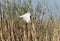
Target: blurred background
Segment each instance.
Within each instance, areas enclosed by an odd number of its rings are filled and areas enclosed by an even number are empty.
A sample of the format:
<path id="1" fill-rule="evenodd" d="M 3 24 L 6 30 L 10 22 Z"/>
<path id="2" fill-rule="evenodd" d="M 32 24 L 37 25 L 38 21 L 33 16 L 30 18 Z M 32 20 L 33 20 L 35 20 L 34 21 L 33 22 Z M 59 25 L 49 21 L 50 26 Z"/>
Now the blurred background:
<path id="1" fill-rule="evenodd" d="M 0 41 L 60 41 L 60 0 L 0 0 Z M 30 23 L 27 24 L 24 20 L 20 19 L 19 16 L 25 14 L 27 12 L 31 12 L 32 16 L 33 16 L 32 20 L 32 24 Z"/>

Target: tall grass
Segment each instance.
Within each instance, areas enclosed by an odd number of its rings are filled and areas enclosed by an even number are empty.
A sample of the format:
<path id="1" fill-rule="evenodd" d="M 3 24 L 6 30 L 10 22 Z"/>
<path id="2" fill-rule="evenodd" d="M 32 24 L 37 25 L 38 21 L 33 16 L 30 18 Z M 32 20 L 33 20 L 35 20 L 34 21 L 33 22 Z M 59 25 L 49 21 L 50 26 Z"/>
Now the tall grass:
<path id="1" fill-rule="evenodd" d="M 24 0 L 28 2 L 24 4 L 22 8 L 21 3 L 18 3 L 18 6 L 16 6 L 15 0 L 14 0 L 12 5 L 9 2 L 8 0 L 3 0 L 1 5 L 0 5 L 0 41 L 60 41 L 60 20 L 57 20 L 56 21 L 53 19 L 53 17 L 50 17 L 51 20 L 50 22 L 48 16 L 46 17 L 46 20 L 43 23 L 42 20 L 40 21 L 39 17 L 40 18 L 40 16 L 45 15 L 43 13 L 45 11 L 46 8 L 43 6 L 43 7 L 40 7 L 40 5 L 39 5 L 36 7 L 36 10 L 38 10 L 39 14 L 38 14 L 38 17 L 35 16 L 34 13 L 36 13 L 36 11 L 34 11 L 31 9 L 31 1 L 30 0 Z M 19 17 L 19 15 L 22 15 L 24 13 L 28 11 L 32 12 L 32 24 L 29 23 L 28 24 L 24 20 L 17 18 Z M 52 13 L 48 10 L 48 15 L 49 13 Z M 30 2 L 29 4 L 30 4 L 29 6 L 27 3 Z M 38 21 L 36 21 L 36 18 Z M 6 4 L 8 5 L 6 6 Z M 21 1 L 21 0 L 18 1 Z M 5 1 L 3 2 L 3 1 Z M 16 12 L 18 12 L 16 13 Z M 39 3 L 40 4 L 40 3 Z M 32 10 L 32 11 L 31 11 Z M 38 19 L 37 19 L 38 18 Z"/>

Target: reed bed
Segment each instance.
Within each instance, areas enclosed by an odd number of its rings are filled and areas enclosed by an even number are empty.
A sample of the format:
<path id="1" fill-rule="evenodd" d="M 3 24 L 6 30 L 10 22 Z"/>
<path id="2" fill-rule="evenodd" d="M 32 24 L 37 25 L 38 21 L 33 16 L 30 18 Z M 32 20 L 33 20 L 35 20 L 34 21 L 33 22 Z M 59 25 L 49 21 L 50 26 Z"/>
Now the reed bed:
<path id="1" fill-rule="evenodd" d="M 42 21 L 40 22 L 38 21 L 36 22 L 36 18 L 34 17 L 32 18 L 33 21 L 32 21 L 32 23 L 26 23 L 23 19 L 19 19 L 18 16 L 21 15 L 24 13 L 28 10 L 28 11 L 31 10 L 31 7 L 30 6 L 31 6 L 31 4 L 28 6 L 27 3 L 25 3 L 25 7 L 21 7 L 21 3 L 18 2 L 18 8 L 16 7 L 16 4 L 15 1 L 12 2 L 13 4 L 12 5 L 8 2 L 8 0 L 5 0 L 5 1 L 4 0 L 2 1 L 2 4 L 0 4 L 0 41 L 60 41 L 60 20 L 57 20 L 56 21 L 55 20 L 51 18 L 52 20 L 50 21 L 46 18 L 46 21 L 45 22 L 43 22 Z M 39 9 L 40 16 L 44 14 L 42 14 L 45 9 L 41 8 L 42 11 L 40 11 L 40 9 Z M 26 1 L 31 3 L 31 1 L 28 1 L 26 0 Z M 6 6 L 6 3 L 7 3 L 7 6 Z M 31 12 L 34 13 L 34 12 Z M 34 16 L 34 15 L 31 15 Z M 44 7 L 44 8 L 46 8 Z M 39 20 L 39 18 L 38 19 Z M 43 10 L 42 9 L 43 9 Z M 18 12 L 18 13 L 17 13 Z M 17 14 L 16 14 L 17 13 Z M 19 13 L 19 14 L 18 14 Z M 18 15 L 17 14 L 18 14 Z M 38 17 L 39 17 L 39 16 Z"/>

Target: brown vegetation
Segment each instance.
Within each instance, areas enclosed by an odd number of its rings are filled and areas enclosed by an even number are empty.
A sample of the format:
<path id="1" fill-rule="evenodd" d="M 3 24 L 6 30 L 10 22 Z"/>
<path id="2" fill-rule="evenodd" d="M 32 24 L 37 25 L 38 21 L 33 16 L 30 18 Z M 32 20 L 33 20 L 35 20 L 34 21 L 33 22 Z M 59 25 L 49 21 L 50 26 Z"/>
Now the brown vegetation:
<path id="1" fill-rule="evenodd" d="M 27 9 L 29 10 L 28 7 L 22 8 L 20 5 L 18 5 L 18 8 L 16 9 L 15 4 L 13 4 L 13 6 L 10 6 L 10 4 L 8 4 L 7 8 L 5 5 L 3 5 L 3 4 L 6 4 L 6 3 L 4 3 L 0 6 L 0 41 L 60 41 L 60 20 L 57 20 L 57 21 L 51 20 L 51 21 L 48 21 L 48 19 L 47 18 L 45 22 L 35 22 L 35 19 L 32 19 L 33 21 L 32 24 L 30 23 L 27 24 L 25 21 L 22 20 L 22 19 L 20 19 L 16 16 L 16 11 L 18 11 L 20 13 L 21 16 L 21 13 L 27 12 L 25 10 L 27 10 Z M 2 14 L 2 10 L 4 10 L 4 14 Z M 10 3 L 7 1 L 7 3 Z M 25 4 L 27 6 L 27 5 Z M 20 3 L 19 4 L 20 4 Z M 14 8 L 14 9 L 13 8 Z"/>

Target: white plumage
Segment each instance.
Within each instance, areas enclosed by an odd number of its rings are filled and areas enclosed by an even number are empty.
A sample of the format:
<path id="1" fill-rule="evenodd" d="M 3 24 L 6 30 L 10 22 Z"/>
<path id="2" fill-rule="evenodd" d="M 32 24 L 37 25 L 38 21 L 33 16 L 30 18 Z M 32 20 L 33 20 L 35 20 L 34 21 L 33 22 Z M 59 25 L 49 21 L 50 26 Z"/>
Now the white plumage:
<path id="1" fill-rule="evenodd" d="M 23 20 L 27 22 L 28 23 L 32 22 L 31 21 L 30 16 L 31 16 L 30 12 L 28 12 L 23 15 L 19 17 L 24 19 Z"/>

